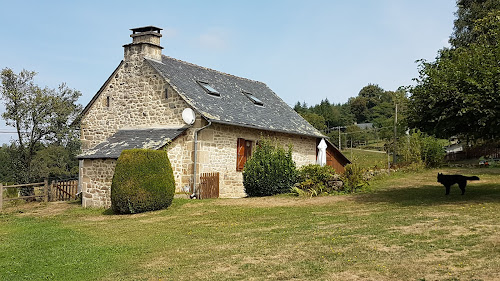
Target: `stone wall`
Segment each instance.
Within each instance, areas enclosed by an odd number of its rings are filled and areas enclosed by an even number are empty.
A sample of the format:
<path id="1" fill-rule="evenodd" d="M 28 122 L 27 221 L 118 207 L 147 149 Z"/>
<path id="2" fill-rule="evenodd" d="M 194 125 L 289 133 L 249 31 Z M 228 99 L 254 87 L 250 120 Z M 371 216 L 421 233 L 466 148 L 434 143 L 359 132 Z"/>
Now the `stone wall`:
<path id="1" fill-rule="evenodd" d="M 116 163 L 116 160 L 112 159 L 85 159 L 81 168 L 81 175 L 80 179 L 83 193 L 82 194 L 82 207 L 102 207 L 109 208 L 111 205 L 111 185 Z"/>
<path id="2" fill-rule="evenodd" d="M 81 138 L 83 150 L 89 149 L 104 141 L 112 135 L 119 129 L 127 127 L 139 127 L 161 125 L 181 126 L 185 125 L 182 119 L 182 110 L 189 106 L 144 59 L 137 58 L 136 60 L 124 61 L 102 90 L 92 105 L 83 116 L 81 126 Z"/>
<path id="3" fill-rule="evenodd" d="M 249 128 L 218 124 L 213 124 L 199 133 L 198 171 L 201 173 L 218 172 L 220 177 L 219 188 L 219 193 L 221 198 L 225 198 L 242 197 L 246 196 L 243 185 L 242 171 L 236 171 L 237 151 L 237 139 L 242 138 L 253 141 L 252 150 L 255 150 L 255 142 L 265 136 L 277 139 L 279 143 L 286 147 L 289 143 L 293 145 L 293 151 L 292 156 L 298 167 L 303 165 L 315 163 L 316 157 L 316 138 L 312 137 L 302 136 L 273 132 L 263 131 Z"/>

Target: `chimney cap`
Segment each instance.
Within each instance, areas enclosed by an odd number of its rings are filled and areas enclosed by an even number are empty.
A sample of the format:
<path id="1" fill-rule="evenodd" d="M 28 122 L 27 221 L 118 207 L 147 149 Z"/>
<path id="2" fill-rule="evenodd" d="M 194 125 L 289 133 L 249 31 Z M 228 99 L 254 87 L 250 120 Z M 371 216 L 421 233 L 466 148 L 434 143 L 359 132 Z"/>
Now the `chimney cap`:
<path id="1" fill-rule="evenodd" d="M 129 29 L 133 32 L 133 34 L 145 32 L 154 32 L 161 33 L 159 32 L 163 29 L 158 27 L 152 26 L 144 26 L 146 27 L 141 27 Z"/>

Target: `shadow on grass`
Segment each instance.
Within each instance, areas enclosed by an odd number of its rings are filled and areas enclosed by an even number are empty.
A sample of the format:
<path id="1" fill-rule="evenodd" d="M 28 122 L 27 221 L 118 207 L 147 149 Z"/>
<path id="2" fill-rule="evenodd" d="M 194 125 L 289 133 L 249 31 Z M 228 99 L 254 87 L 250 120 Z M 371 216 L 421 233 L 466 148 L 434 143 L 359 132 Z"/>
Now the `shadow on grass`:
<path id="1" fill-rule="evenodd" d="M 201 200 L 195 200 L 180 198 L 174 198 L 171 205 L 164 209 L 149 211 L 148 211 L 144 213 L 155 212 L 170 211 L 170 210 L 179 208 L 184 205 L 188 203 L 197 203 Z M 120 216 L 135 215 L 133 214 L 122 214 L 116 213 L 115 214 L 111 207 L 107 209 L 104 209 L 102 213 L 104 215 L 115 216 L 113 215 Z"/>
<path id="2" fill-rule="evenodd" d="M 434 185 L 425 185 L 416 187 L 398 188 L 394 188 L 376 191 L 372 193 L 361 196 L 353 197 L 354 201 L 363 202 L 383 203 L 383 202 L 396 204 L 402 206 L 429 205 L 441 205 L 459 203 L 477 203 L 500 202 L 500 187 L 496 184 L 472 184 L 467 186 L 465 195 L 462 196 L 459 187 L 455 185 L 451 187 L 450 195 L 446 196 L 444 186 L 436 184 Z"/>

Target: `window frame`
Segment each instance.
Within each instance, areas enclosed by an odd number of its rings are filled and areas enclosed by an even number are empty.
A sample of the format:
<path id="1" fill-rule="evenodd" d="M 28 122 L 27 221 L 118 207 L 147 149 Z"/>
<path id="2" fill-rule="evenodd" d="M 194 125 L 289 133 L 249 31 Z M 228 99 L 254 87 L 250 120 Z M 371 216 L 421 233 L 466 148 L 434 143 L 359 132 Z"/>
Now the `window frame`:
<path id="1" fill-rule="evenodd" d="M 253 104 L 257 106 L 264 107 L 264 104 L 262 100 L 258 98 L 253 94 L 249 92 L 243 91 L 242 92 Z"/>
<path id="2" fill-rule="evenodd" d="M 209 83 L 204 81 L 196 80 L 197 84 L 208 94 L 214 96 L 219 97 L 221 96 L 220 92 L 216 91 L 218 90 Z"/>

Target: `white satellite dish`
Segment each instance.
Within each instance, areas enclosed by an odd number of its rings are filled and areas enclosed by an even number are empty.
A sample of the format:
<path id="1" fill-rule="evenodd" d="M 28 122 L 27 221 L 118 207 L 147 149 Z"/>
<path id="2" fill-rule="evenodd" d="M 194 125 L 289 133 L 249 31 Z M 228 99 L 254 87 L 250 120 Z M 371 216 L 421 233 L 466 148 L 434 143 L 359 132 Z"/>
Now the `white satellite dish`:
<path id="1" fill-rule="evenodd" d="M 195 112 L 190 108 L 185 108 L 182 113 L 182 117 L 183 121 L 187 124 L 190 125 L 194 124 L 196 116 L 195 117 Z"/>

